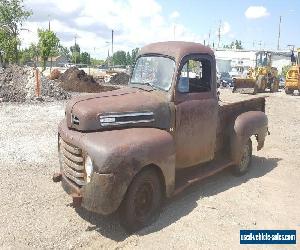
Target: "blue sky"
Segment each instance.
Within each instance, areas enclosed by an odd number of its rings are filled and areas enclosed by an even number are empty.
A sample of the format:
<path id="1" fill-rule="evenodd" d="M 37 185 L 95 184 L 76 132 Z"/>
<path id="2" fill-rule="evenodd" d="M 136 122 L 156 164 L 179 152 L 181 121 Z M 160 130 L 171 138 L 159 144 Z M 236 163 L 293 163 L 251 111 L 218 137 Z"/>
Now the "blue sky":
<path id="1" fill-rule="evenodd" d="M 91 0 L 24 0 L 25 6 L 33 11 L 33 15 L 24 25 L 29 31 L 22 31 L 22 46 L 25 47 L 37 42 L 37 28 L 48 28 L 48 22 L 50 18 L 52 30 L 56 32 L 62 44 L 68 47 L 74 44 L 75 35 L 82 50 L 91 53 L 93 57 L 106 58 L 110 45 L 111 30 L 115 29 L 115 50 L 129 50 L 152 42 L 171 40 L 179 40 L 199 42 L 208 41 L 209 31 L 211 35 L 210 44 L 214 41 L 217 46 L 217 31 L 221 21 L 221 46 L 227 44 L 236 39 L 241 40 L 246 48 L 252 49 L 254 41 L 254 48 L 276 48 L 278 31 L 279 16 L 282 16 L 280 48 L 287 49 L 287 45 L 292 44 L 300 48 L 300 0 L 246 0 L 242 1 L 234 0 L 205 1 L 201 0 L 174 1 L 168 0 L 107 0 L 103 1 Z"/>
<path id="2" fill-rule="evenodd" d="M 204 0 L 178 1 L 165 0 L 159 2 L 163 7 L 165 15 L 175 9 L 180 13 L 180 21 L 193 32 L 201 35 L 208 33 L 211 29 L 215 33 L 219 25 L 220 20 L 223 22 L 228 22 L 230 26 L 230 35 L 226 34 L 221 37 L 223 43 L 229 42 L 234 39 L 238 39 L 243 41 L 247 47 L 252 48 L 254 40 L 257 47 L 260 40 L 267 47 L 277 48 L 277 43 L 279 16 L 282 16 L 281 31 L 281 38 L 280 42 L 282 49 L 288 44 L 292 44 L 300 46 L 300 0 L 290 0 L 284 1 L 278 0 L 268 0 L 262 1 L 246 0 L 240 1 L 236 0 L 202 1 Z M 266 8 L 269 15 L 261 18 L 251 19 L 246 18 L 245 11 L 251 6 L 262 6 Z"/>

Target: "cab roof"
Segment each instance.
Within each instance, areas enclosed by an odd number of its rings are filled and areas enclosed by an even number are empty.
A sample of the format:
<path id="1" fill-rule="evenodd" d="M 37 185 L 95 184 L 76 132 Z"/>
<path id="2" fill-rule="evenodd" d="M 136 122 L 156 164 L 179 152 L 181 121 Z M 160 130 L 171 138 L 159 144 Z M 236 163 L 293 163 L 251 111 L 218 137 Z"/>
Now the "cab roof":
<path id="1" fill-rule="evenodd" d="M 210 48 L 199 43 L 190 42 L 178 41 L 169 41 L 165 42 L 160 42 L 154 43 L 147 45 L 140 50 L 139 55 L 152 54 L 159 54 L 172 57 L 174 58 L 176 62 L 180 62 L 183 57 L 190 54 L 208 54 L 212 56 L 214 56 L 214 52 Z"/>

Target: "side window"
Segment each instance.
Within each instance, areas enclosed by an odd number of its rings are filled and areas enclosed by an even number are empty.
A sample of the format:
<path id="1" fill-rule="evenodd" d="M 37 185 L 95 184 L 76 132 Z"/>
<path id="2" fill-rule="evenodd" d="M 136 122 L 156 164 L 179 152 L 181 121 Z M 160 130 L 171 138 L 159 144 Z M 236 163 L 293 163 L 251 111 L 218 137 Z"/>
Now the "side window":
<path id="1" fill-rule="evenodd" d="M 182 93 L 205 92 L 209 92 L 211 89 L 211 65 L 209 60 L 205 59 L 194 59 L 192 60 L 188 60 L 184 65 L 181 71 L 178 86 L 178 91 Z"/>

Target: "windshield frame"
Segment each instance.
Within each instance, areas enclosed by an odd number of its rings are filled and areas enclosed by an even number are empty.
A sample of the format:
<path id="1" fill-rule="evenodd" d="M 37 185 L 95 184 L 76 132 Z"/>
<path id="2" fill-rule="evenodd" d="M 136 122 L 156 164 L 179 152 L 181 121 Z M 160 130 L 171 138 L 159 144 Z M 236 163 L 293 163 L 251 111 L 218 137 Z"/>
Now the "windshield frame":
<path id="1" fill-rule="evenodd" d="M 148 54 L 143 54 L 139 55 L 135 61 L 134 66 L 133 64 L 133 69 L 130 76 L 129 85 L 131 87 L 143 86 L 148 87 L 146 86 L 151 86 L 152 89 L 156 90 L 160 90 L 165 92 L 169 92 L 172 87 L 176 74 L 177 68 L 177 64 L 175 58 L 167 55 L 155 53 L 146 53 Z M 174 63 L 174 71 L 172 74 L 171 83 L 170 81 L 169 88 L 167 89 L 161 88 L 160 86 L 151 84 L 135 83 L 131 83 L 132 78 L 133 76 L 134 70 L 136 66 L 137 62 L 141 57 L 160 57 L 167 58 L 173 61 Z"/>

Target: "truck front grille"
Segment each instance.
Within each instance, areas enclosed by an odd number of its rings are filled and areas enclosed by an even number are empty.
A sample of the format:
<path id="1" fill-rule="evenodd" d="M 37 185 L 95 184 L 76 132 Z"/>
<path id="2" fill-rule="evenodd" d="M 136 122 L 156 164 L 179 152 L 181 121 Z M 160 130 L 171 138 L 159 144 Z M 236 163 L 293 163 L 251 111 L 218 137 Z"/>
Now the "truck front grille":
<path id="1" fill-rule="evenodd" d="M 84 160 L 81 149 L 70 144 L 61 139 L 60 140 L 59 150 L 61 166 L 63 174 L 70 180 L 76 184 L 81 187 L 82 186 L 86 184 L 85 177 Z"/>

